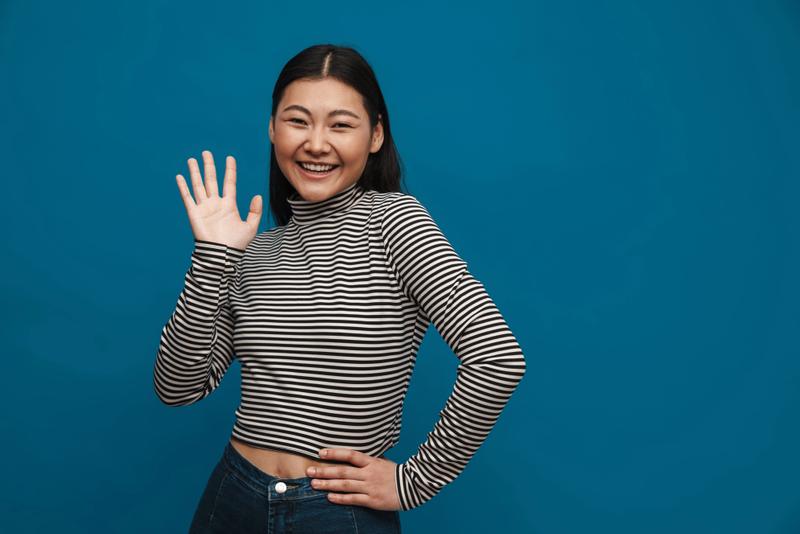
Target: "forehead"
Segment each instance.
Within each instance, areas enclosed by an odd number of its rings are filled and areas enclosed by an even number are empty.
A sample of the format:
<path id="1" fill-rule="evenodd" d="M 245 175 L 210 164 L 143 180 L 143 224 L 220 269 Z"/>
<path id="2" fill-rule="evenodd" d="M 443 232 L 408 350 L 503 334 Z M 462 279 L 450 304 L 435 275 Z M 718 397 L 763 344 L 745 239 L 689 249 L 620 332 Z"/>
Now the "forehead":
<path id="1" fill-rule="evenodd" d="M 327 78 L 319 80 L 295 80 L 287 86 L 278 108 L 279 113 L 287 106 L 293 104 L 300 104 L 307 108 L 313 113 L 324 113 L 329 110 L 342 108 L 349 109 L 363 116 L 366 114 L 361 95 L 355 89 L 344 83 L 332 78 Z"/>

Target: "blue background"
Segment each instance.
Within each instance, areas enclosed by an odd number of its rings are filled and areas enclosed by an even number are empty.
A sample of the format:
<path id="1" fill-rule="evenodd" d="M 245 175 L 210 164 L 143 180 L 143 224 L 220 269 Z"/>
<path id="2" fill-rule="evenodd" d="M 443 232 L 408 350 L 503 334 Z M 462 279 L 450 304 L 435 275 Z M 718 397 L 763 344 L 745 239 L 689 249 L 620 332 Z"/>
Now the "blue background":
<path id="1" fill-rule="evenodd" d="M 410 191 L 424 203 L 499 306 L 527 355 L 527 374 L 489 437 L 460 477 L 426 505 L 400 515 L 406 532 L 665 533 L 800 533 L 800 281 L 800 6 L 793 1 L 633 2 L 350 3 L 182 2 L 4 2 L 0 8 L 0 148 L 3 165 L 3 352 L 2 529 L 7 532 L 183 532 L 229 435 L 239 394 L 239 363 L 209 399 L 178 410 L 161 405 L 152 389 L 152 370 L 161 329 L 174 308 L 192 250 L 192 235 L 174 176 L 188 173 L 185 160 L 209 148 L 221 169 L 228 153 L 239 161 L 239 207 L 245 216 L 250 197 L 267 192 L 268 122 L 272 87 L 282 64 L 304 47 L 324 41 L 354 46 L 371 62 L 382 85 Z M 432 328 L 423 344 L 406 405 L 402 442 L 386 456 L 402 462 L 422 443 L 452 387 L 457 360 Z"/>

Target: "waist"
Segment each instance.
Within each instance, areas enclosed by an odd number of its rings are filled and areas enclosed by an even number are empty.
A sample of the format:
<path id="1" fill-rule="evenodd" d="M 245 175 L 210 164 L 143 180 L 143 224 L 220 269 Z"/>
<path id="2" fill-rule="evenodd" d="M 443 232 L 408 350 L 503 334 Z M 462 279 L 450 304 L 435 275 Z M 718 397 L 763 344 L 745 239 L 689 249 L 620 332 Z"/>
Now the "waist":
<path id="1" fill-rule="evenodd" d="M 307 469 L 312 466 L 316 467 L 342 465 L 342 462 L 332 462 L 312 459 L 302 455 L 270 449 L 259 448 L 251 446 L 232 436 L 230 442 L 237 452 L 264 473 L 277 478 L 299 478 L 308 476 Z"/>

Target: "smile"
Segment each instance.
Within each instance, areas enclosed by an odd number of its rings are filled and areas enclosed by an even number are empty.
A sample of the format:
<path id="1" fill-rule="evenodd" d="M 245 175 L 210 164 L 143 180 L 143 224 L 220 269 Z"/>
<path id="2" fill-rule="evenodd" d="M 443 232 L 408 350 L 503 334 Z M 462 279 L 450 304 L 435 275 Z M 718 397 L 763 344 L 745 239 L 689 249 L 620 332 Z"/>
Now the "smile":
<path id="1" fill-rule="evenodd" d="M 298 162 L 295 162 L 295 164 L 301 172 L 303 174 L 308 177 L 313 178 L 323 178 L 332 175 L 341 165 L 330 166 L 312 165 L 310 169 L 303 166 L 305 165 Z M 311 170 L 314 169 L 327 169 L 322 171 L 318 170 Z"/>

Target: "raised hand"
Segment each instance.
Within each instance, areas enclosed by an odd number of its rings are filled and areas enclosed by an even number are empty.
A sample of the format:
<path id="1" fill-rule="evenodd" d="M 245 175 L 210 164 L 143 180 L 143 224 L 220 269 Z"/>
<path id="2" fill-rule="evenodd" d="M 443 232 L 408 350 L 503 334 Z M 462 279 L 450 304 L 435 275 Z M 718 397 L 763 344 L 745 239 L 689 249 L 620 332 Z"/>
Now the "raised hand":
<path id="1" fill-rule="evenodd" d="M 231 156 L 227 156 L 222 198 L 219 196 L 214 161 L 210 151 L 203 151 L 205 182 L 203 182 L 197 162 L 194 158 L 189 158 L 188 163 L 195 198 L 193 199 L 183 176 L 179 174 L 175 178 L 186 209 L 195 239 L 225 244 L 227 246 L 244 250 L 257 233 L 260 220 L 263 210 L 263 200 L 259 194 L 251 199 L 249 211 L 246 221 L 241 219 L 236 201 L 236 160 Z"/>

